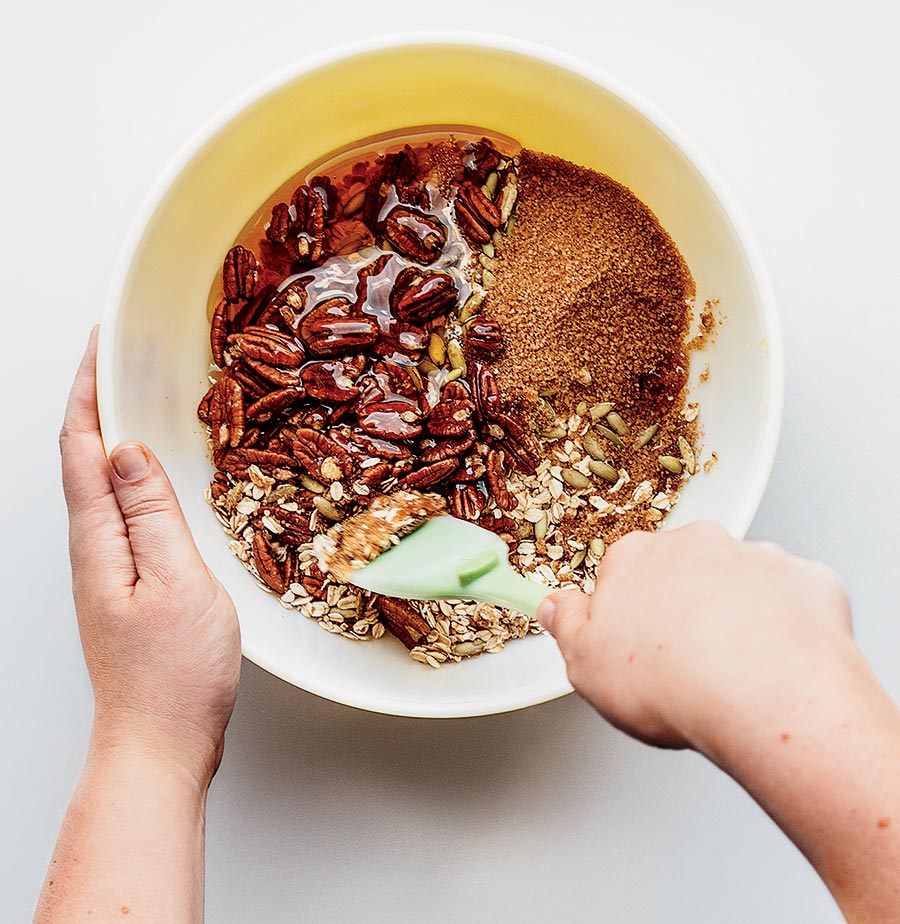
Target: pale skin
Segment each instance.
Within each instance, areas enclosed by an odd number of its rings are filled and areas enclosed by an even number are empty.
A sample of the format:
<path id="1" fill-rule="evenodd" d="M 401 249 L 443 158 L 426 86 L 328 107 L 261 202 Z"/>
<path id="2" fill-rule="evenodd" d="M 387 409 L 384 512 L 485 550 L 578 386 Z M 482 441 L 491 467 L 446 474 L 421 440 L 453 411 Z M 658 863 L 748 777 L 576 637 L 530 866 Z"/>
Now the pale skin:
<path id="1" fill-rule="evenodd" d="M 774 545 L 734 541 L 716 524 L 700 523 L 662 534 L 631 534 L 614 545 L 601 562 L 595 595 L 556 593 L 543 602 L 538 616 L 560 645 L 574 688 L 613 725 L 648 744 L 699 751 L 740 782 L 808 857 L 851 924 L 900 924 L 900 710 L 876 679 L 852 640 L 849 604 L 839 579 L 825 566 L 792 557 Z M 34 919 L 41 924 L 135 920 L 185 924 L 203 919 L 203 834 L 206 790 L 222 758 L 223 736 L 236 696 L 240 663 L 239 631 L 232 602 L 200 558 L 160 462 L 140 443 L 115 447 L 107 460 L 99 434 L 94 385 L 95 332 L 74 383 L 61 437 L 64 485 L 69 512 L 74 595 L 85 656 L 95 693 L 95 718 L 86 762 L 62 827 Z"/>

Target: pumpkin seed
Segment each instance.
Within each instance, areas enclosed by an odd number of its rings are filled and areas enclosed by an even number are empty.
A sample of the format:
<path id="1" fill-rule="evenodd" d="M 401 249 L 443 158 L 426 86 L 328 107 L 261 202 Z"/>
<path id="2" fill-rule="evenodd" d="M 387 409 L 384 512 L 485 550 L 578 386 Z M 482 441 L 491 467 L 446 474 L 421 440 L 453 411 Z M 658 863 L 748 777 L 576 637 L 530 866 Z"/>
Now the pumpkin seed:
<path id="1" fill-rule="evenodd" d="M 516 217 L 513 215 L 504 223 L 503 228 L 503 232 L 508 236 L 513 232 L 516 222 Z"/>
<path id="2" fill-rule="evenodd" d="M 641 433 L 635 442 L 634 448 L 639 449 L 643 448 L 651 441 L 658 431 L 659 427 L 659 424 L 652 424 Z"/>
<path id="3" fill-rule="evenodd" d="M 477 313 L 477 312 L 484 300 L 486 293 L 484 289 L 480 286 L 473 286 L 473 291 L 462 307 L 458 319 L 461 324 Z"/>
<path id="4" fill-rule="evenodd" d="M 592 458 L 596 460 L 605 461 L 607 457 L 600 446 L 600 442 L 595 434 L 589 430 L 583 435 L 582 440 L 585 449 Z"/>
<path id="5" fill-rule="evenodd" d="M 591 482 L 588 477 L 575 469 L 568 468 L 562 470 L 561 475 L 562 480 L 571 487 L 578 489 L 583 489 L 591 487 Z"/>
<path id="6" fill-rule="evenodd" d="M 564 438 L 567 434 L 567 429 L 560 427 L 553 427 L 540 433 L 541 439 L 554 440 Z"/>
<path id="7" fill-rule="evenodd" d="M 479 653 L 483 650 L 485 642 L 479 640 L 469 640 L 460 642 L 454 644 L 451 648 L 453 654 L 460 657 L 471 656 Z"/>
<path id="8" fill-rule="evenodd" d="M 495 274 L 488 269 L 484 269 L 482 276 L 482 283 L 485 288 L 490 288 L 494 284 L 495 280 Z"/>
<path id="9" fill-rule="evenodd" d="M 485 256 L 492 259 L 495 255 L 495 249 L 493 243 L 489 242 L 482 245 L 482 251 Z"/>
<path id="10" fill-rule="evenodd" d="M 324 517 L 333 521 L 338 521 L 343 518 L 343 514 L 328 500 L 322 496 L 318 495 L 313 498 L 313 504 L 318 512 Z"/>
<path id="11" fill-rule="evenodd" d="M 364 203 L 366 193 L 366 189 L 362 189 L 349 199 L 343 209 L 343 217 L 351 217 L 361 210 Z"/>
<path id="12" fill-rule="evenodd" d="M 428 355 L 432 362 L 438 367 L 442 366 L 446 357 L 446 346 L 444 340 L 439 334 L 432 332 L 429 337 L 428 346 Z"/>
<path id="13" fill-rule="evenodd" d="M 541 540 L 546 537 L 549 527 L 549 515 L 547 511 L 545 511 L 541 517 L 534 525 L 533 530 L 534 538 L 537 540 Z"/>
<path id="14" fill-rule="evenodd" d="M 543 398 L 551 398 L 555 396 L 559 393 L 560 389 L 557 387 L 548 387 L 550 388 L 543 389 L 539 391 L 539 396 Z"/>
<path id="15" fill-rule="evenodd" d="M 586 550 L 582 549 L 574 553 L 569 561 L 569 565 L 572 570 L 574 570 L 582 564 L 587 554 Z"/>
<path id="16" fill-rule="evenodd" d="M 619 474 L 616 468 L 605 461 L 592 459 L 588 461 L 588 466 L 591 472 L 611 484 L 615 484 L 619 479 Z"/>
<path id="17" fill-rule="evenodd" d="M 446 379 L 446 383 L 449 383 L 455 381 L 460 378 L 463 374 L 463 369 L 459 368 L 453 368 L 447 375 Z"/>
<path id="18" fill-rule="evenodd" d="M 324 494 L 326 489 L 325 486 L 318 481 L 305 474 L 300 476 L 301 485 L 306 489 L 318 494 Z"/>
<path id="19" fill-rule="evenodd" d="M 514 532 L 514 538 L 521 540 L 526 540 L 532 538 L 534 535 L 533 525 L 526 521 L 521 521 Z"/>
<path id="20" fill-rule="evenodd" d="M 499 183 L 499 175 L 496 171 L 492 171 L 487 177 L 482 190 L 488 198 L 492 198 L 496 193 Z"/>
<path id="21" fill-rule="evenodd" d="M 493 265 L 493 259 L 484 252 L 479 255 L 479 262 L 484 269 L 490 269 Z"/>
<path id="22" fill-rule="evenodd" d="M 687 472 L 692 475 L 696 473 L 697 467 L 695 457 L 692 449 L 688 441 L 683 437 L 678 437 L 678 447 Z"/>
<path id="23" fill-rule="evenodd" d="M 683 468 L 681 460 L 672 456 L 663 455 L 658 457 L 658 461 L 661 467 L 672 474 L 679 475 L 682 473 Z"/>
<path id="24" fill-rule="evenodd" d="M 587 416 L 588 412 L 588 406 L 586 401 L 582 401 L 577 404 L 576 409 L 576 414 L 581 417 Z"/>
<path id="25" fill-rule="evenodd" d="M 623 448 L 624 444 L 619 435 L 612 430 L 599 424 L 595 424 L 595 430 L 619 448 Z"/>
<path id="26" fill-rule="evenodd" d="M 618 435 L 623 436 L 629 435 L 631 431 L 629 427 L 622 417 L 617 412 L 613 411 L 607 414 L 606 419 L 610 426 Z"/>
<path id="27" fill-rule="evenodd" d="M 609 402 L 602 402 L 594 405 L 589 409 L 590 415 L 593 420 L 597 421 L 603 418 L 612 410 L 613 404 Z"/>
<path id="28" fill-rule="evenodd" d="M 432 362 L 430 358 L 425 358 L 419 362 L 418 366 L 419 372 L 427 375 L 431 372 L 437 371 L 439 367 Z"/>
<path id="29" fill-rule="evenodd" d="M 459 343 L 454 340 L 450 340 L 446 346 L 447 355 L 452 369 L 458 369 L 462 370 L 461 374 L 465 376 L 467 367 L 463 351 Z"/>
<path id="30" fill-rule="evenodd" d="M 591 540 L 590 547 L 591 554 L 598 560 L 602 558 L 606 550 L 606 546 L 604 541 L 601 537 L 597 537 Z"/>

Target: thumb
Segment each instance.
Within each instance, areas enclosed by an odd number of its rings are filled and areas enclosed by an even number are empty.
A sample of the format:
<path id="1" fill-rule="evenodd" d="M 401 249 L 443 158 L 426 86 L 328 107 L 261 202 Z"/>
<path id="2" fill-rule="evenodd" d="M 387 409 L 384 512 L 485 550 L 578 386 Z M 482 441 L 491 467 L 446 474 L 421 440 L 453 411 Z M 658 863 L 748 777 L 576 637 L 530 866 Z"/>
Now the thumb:
<path id="1" fill-rule="evenodd" d="M 590 597 L 578 591 L 567 590 L 550 594 L 539 604 L 536 615 L 539 622 L 557 641 L 565 656 L 576 631 L 588 621 Z"/>
<path id="2" fill-rule="evenodd" d="M 145 445 L 135 442 L 121 443 L 113 449 L 109 457 L 114 476 L 112 480 L 116 497 L 124 519 L 138 577 L 169 580 L 189 566 L 199 555 L 175 493 L 159 461 Z"/>

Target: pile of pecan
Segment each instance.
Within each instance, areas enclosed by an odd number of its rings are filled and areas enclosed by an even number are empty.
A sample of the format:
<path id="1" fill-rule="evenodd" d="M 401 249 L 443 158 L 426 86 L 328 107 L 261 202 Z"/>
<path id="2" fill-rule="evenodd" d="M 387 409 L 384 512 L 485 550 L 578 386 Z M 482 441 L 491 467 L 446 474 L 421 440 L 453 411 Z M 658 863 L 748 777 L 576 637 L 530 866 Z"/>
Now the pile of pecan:
<path id="1" fill-rule="evenodd" d="M 444 495 L 452 512 L 505 535 L 512 532 L 515 500 L 506 486 L 508 470 L 533 474 L 540 460 L 535 443 L 497 387 L 489 362 L 503 350 L 502 330 L 484 314 L 486 253 L 493 254 L 491 240 L 507 226 L 515 201 L 515 164 L 486 141 L 459 145 L 459 170 L 448 198 L 440 195 L 427 181 L 424 151 L 410 147 L 357 165 L 342 177 L 317 177 L 298 187 L 289 201 L 276 204 L 257 250 L 240 243 L 229 251 L 223 264 L 222 295 L 211 320 L 210 339 L 215 381 L 201 401 L 197 415 L 208 428 L 216 473 L 211 488 L 213 502 L 220 502 L 253 475 L 278 488 L 291 503 L 262 505 L 251 514 L 253 564 L 261 580 L 279 595 L 297 581 L 314 597 L 322 597 L 325 577 L 314 567 L 300 571 L 299 554 L 317 533 L 366 506 L 372 497 L 399 489 L 423 489 Z M 380 605 L 384 624 L 411 649 L 417 634 L 398 627 L 397 606 Z M 465 259 L 447 263 L 449 241 L 466 241 Z"/>

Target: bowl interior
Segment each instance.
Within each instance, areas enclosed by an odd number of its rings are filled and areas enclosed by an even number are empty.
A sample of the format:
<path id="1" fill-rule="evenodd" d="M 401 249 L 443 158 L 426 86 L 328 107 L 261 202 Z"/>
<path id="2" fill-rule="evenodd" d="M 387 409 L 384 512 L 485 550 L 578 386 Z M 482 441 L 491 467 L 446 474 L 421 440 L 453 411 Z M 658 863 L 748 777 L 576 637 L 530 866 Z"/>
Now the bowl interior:
<path id="1" fill-rule="evenodd" d="M 295 685 L 344 703 L 401 715 L 454 716 L 497 712 L 546 700 L 569 691 L 561 658 L 552 640 L 535 637 L 511 644 L 500 657 L 484 657 L 434 672 L 411 661 L 398 643 L 356 644 L 330 634 L 260 591 L 228 550 L 227 540 L 202 496 L 212 474 L 195 408 L 205 389 L 208 357 L 206 303 L 210 284 L 237 232 L 262 201 L 298 169 L 335 148 L 393 129 L 426 125 L 479 126 L 514 137 L 523 144 L 602 171 L 631 188 L 655 213 L 679 246 L 697 280 L 698 302 L 718 297 L 727 320 L 714 344 L 692 364 L 692 397 L 701 402 L 706 447 L 721 456 L 713 472 L 693 479 L 666 525 L 670 528 L 699 517 L 714 517 L 738 535 L 747 529 L 766 477 L 777 433 L 779 369 L 766 340 L 772 341 L 771 312 L 728 211 L 690 158 L 628 95 L 546 59 L 507 49 L 449 44 L 416 44 L 362 52 L 289 76 L 215 127 L 199 148 L 182 157 L 126 259 L 102 336 L 99 374 L 102 424 L 108 446 L 128 437 L 149 443 L 165 463 L 204 557 L 232 594 L 240 614 L 245 655 Z M 709 384 L 700 385 L 697 378 L 708 360 L 712 371 Z"/>

